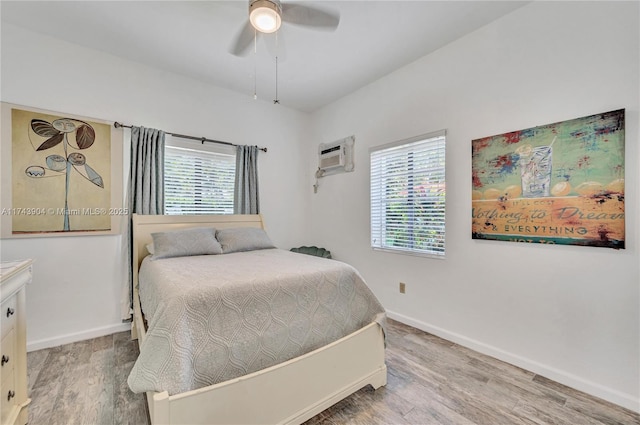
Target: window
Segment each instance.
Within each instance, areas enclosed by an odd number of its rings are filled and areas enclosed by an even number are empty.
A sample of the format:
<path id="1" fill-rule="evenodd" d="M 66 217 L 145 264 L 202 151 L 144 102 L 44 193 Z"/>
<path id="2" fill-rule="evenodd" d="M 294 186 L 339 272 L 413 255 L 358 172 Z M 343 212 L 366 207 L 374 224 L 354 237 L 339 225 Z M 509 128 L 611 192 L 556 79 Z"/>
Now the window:
<path id="1" fill-rule="evenodd" d="M 202 150 L 189 147 L 173 140 L 165 145 L 164 171 L 165 199 L 165 214 L 169 215 L 190 214 L 232 214 L 234 205 L 235 155 L 233 151 L 226 151 L 222 148 L 203 146 Z"/>
<path id="2" fill-rule="evenodd" d="M 445 132 L 441 131 L 370 149 L 371 183 L 371 248 L 414 254 L 444 257 L 445 251 Z"/>

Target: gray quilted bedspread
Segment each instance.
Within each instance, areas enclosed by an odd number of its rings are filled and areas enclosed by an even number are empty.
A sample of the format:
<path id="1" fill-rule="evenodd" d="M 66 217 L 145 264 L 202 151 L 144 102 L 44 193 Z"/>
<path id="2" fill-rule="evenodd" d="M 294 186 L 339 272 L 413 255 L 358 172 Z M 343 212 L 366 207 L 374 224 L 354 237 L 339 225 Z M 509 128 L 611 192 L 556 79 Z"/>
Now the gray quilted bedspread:
<path id="1" fill-rule="evenodd" d="M 152 261 L 144 259 L 139 276 L 140 301 L 148 324 L 147 335 L 138 358 L 128 378 L 128 384 L 133 392 L 166 391 L 171 395 L 218 383 L 269 367 L 304 354 L 343 337 L 375 321 L 384 322 L 384 309 L 352 266 L 336 261 L 277 249 L 268 249 L 228 254 L 170 258 Z"/>

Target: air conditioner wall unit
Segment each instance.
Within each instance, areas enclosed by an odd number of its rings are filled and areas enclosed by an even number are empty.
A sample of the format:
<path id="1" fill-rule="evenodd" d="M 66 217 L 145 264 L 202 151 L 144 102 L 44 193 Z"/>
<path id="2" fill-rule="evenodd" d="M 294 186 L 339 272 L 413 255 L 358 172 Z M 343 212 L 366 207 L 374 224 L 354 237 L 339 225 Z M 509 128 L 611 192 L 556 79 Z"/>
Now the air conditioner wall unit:
<path id="1" fill-rule="evenodd" d="M 331 143 L 321 143 L 318 148 L 319 160 L 318 166 L 321 171 L 334 173 L 337 172 L 353 171 L 353 146 L 355 139 L 354 135 Z"/>

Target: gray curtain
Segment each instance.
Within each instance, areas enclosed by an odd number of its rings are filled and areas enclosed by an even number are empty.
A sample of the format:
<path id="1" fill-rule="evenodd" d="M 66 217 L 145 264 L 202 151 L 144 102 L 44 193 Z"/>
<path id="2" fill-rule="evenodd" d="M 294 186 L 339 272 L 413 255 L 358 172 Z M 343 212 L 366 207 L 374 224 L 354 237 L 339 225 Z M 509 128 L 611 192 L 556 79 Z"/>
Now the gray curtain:
<path id="1" fill-rule="evenodd" d="M 259 200 L 258 168 L 257 163 L 259 148 L 256 146 L 237 146 L 236 155 L 236 170 L 235 183 L 234 214 L 256 214 L 260 213 Z"/>
<path id="2" fill-rule="evenodd" d="M 159 215 L 164 214 L 164 165 L 165 131 L 141 127 L 132 127 L 131 132 L 130 167 L 129 180 L 127 190 L 126 201 L 129 207 L 129 215 L 126 225 L 126 231 L 123 236 L 123 246 L 126 242 L 127 248 L 123 247 L 122 251 L 126 257 L 125 262 L 128 278 L 124 278 L 121 300 L 121 315 L 123 320 L 130 319 L 132 303 L 132 266 L 131 262 L 133 249 L 133 244 L 131 224 L 131 214 L 152 215 Z"/>
<path id="3" fill-rule="evenodd" d="M 138 127 L 132 127 L 131 134 L 131 167 L 129 191 L 130 201 L 130 211 L 137 214 L 150 215 L 164 214 L 164 161 L 165 133 L 160 130 Z"/>

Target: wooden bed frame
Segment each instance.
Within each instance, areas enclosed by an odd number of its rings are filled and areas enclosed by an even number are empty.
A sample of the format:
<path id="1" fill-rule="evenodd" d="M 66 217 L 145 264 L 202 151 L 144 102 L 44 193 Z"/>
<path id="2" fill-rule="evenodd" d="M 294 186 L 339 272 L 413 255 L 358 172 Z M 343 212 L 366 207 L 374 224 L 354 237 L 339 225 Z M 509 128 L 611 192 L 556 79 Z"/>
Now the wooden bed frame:
<path id="1" fill-rule="evenodd" d="M 375 389 L 387 384 L 387 370 L 384 359 L 384 332 L 378 323 L 373 323 L 341 339 L 307 354 L 254 373 L 214 385 L 170 396 L 167 392 L 146 392 L 152 424 L 205 424 L 209 425 L 254 424 L 300 424 L 365 386 L 370 384 Z M 134 319 L 132 325 L 132 339 L 138 339 L 141 348 L 145 338 L 146 332 L 137 289 L 139 265 L 147 254 L 146 245 L 152 241 L 151 233 L 189 227 L 212 226 L 216 228 L 247 227 L 264 228 L 262 217 L 257 215 L 146 216 L 133 214 L 133 245 Z"/>

